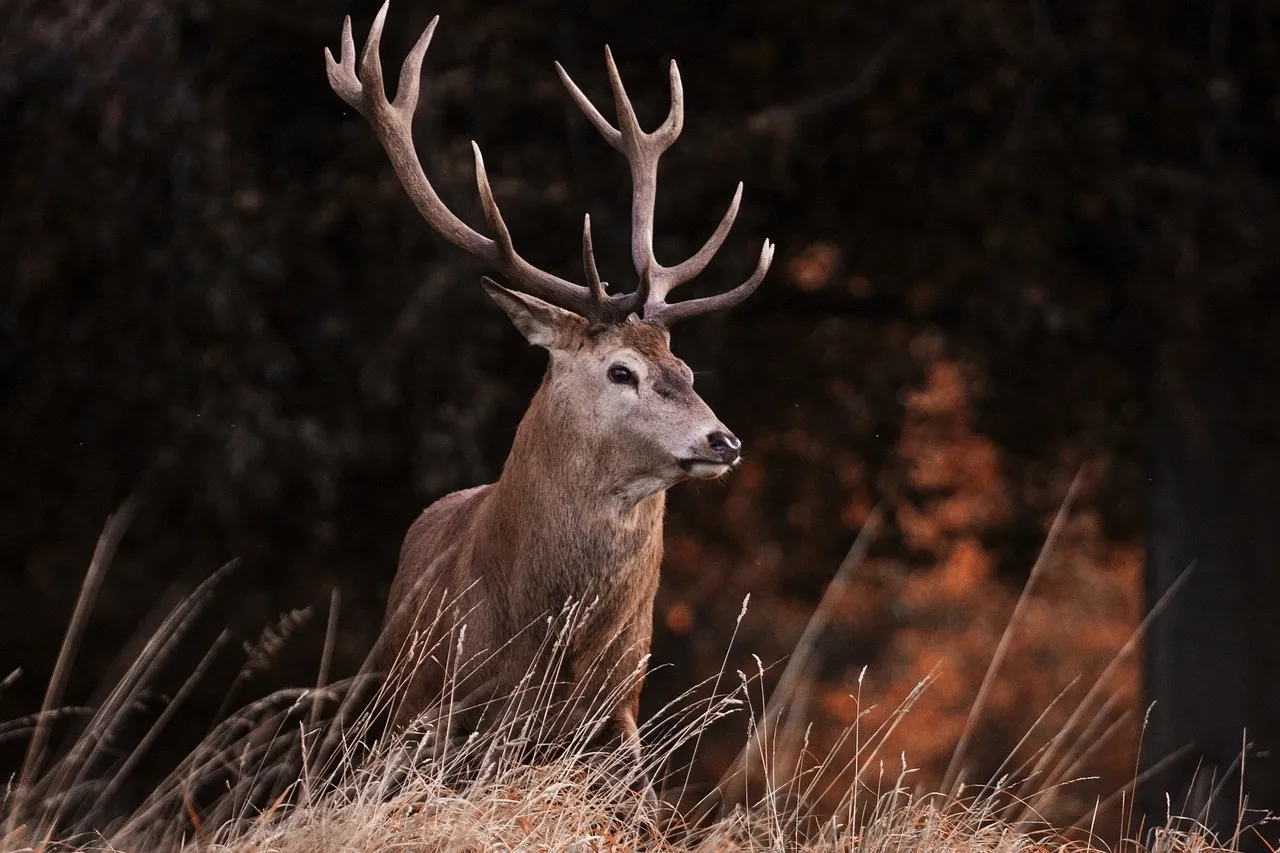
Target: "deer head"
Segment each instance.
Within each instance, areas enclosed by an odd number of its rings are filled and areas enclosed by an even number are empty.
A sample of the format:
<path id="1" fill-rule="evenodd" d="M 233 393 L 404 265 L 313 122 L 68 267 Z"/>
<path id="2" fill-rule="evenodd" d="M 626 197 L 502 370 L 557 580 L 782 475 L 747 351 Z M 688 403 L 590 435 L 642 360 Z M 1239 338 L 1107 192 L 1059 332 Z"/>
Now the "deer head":
<path id="1" fill-rule="evenodd" d="M 670 64 L 671 109 L 664 123 L 650 134 L 642 130 L 607 47 L 606 63 L 616 106 L 618 127 L 610 125 L 557 62 L 557 72 L 575 102 L 608 143 L 628 159 L 633 181 L 631 249 L 638 285 L 628 293 L 608 293 L 595 265 L 589 216 L 584 218 L 582 245 L 585 286 L 533 267 L 517 253 L 492 193 L 479 147 L 473 143 L 476 181 L 490 238 L 470 228 L 445 206 L 426 177 L 412 142 L 412 121 L 418 97 L 422 62 L 438 21 L 433 19 L 403 62 L 394 100 L 387 100 L 378 48 L 388 7 L 385 3 L 375 18 L 357 70 L 350 18 L 345 19 L 339 61 L 326 49 L 327 72 L 333 90 L 372 124 L 403 186 L 425 220 L 445 238 L 502 273 L 512 289 L 485 278 L 484 287 L 530 342 L 550 351 L 550 366 L 541 392 L 547 417 L 561 419 L 566 438 L 586 445 L 568 450 L 595 464 L 595 470 L 619 481 L 619 489 L 635 499 L 660 491 L 686 477 L 709 478 L 724 474 L 740 460 L 740 443 L 693 390 L 691 370 L 670 351 L 668 328 L 679 320 L 732 307 L 756 291 L 770 265 L 775 247 L 765 239 L 756 270 L 744 283 L 719 295 L 668 303 L 670 292 L 701 274 L 723 243 L 736 217 L 742 194 L 741 183 L 716 230 L 693 256 L 671 267 L 658 263 L 652 246 L 659 157 L 679 136 L 683 123 L 683 94 L 677 65 Z"/>
<path id="2" fill-rule="evenodd" d="M 531 296 L 506 289 L 485 278 L 485 286 L 530 342 L 548 349 L 551 361 L 535 407 L 531 408 L 540 443 L 554 446 L 556 459 L 579 461 L 582 474 L 604 490 L 633 503 L 689 477 L 712 478 L 728 472 L 740 459 L 740 443 L 693 390 L 691 370 L 670 351 L 668 330 L 656 323 L 632 320 L 592 329 L 586 319 Z"/>

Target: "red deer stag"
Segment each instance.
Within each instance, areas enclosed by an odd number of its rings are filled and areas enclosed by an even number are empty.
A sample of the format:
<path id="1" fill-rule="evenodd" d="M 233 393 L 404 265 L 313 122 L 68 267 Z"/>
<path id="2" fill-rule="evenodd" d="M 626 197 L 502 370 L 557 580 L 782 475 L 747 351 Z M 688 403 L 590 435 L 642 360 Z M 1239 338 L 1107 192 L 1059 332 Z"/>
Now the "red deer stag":
<path id="1" fill-rule="evenodd" d="M 550 351 L 547 371 L 519 426 L 498 482 L 449 494 L 423 510 L 406 534 L 376 655 L 382 667 L 390 671 L 415 643 L 436 651 L 413 657 L 393 724 L 401 728 L 426 711 L 448 709 L 446 741 L 480 723 L 478 708 L 519 688 L 566 601 L 581 602 L 583 617 L 558 653 L 554 676 L 568 697 L 609 697 L 598 729 L 638 754 L 637 712 L 663 550 L 664 491 L 682 480 L 719 478 L 739 463 L 740 443 L 692 388 L 692 371 L 670 351 L 668 328 L 678 320 L 732 307 L 756 290 L 769 268 L 774 248 L 766 239 L 754 274 L 731 292 L 672 303 L 667 295 L 705 270 L 734 223 L 741 196 L 741 184 L 719 226 L 696 255 L 674 266 L 662 266 L 653 255 L 653 223 L 659 157 L 682 132 L 683 94 L 676 64 L 670 63 L 671 109 L 664 123 L 651 134 L 641 129 L 610 54 L 605 54 L 619 122 L 613 128 L 557 63 L 568 93 L 610 145 L 627 157 L 632 173 L 632 255 L 639 284 L 630 294 L 607 294 L 593 258 L 589 216 L 584 221 L 582 248 L 586 287 L 533 267 L 516 252 L 491 190 L 479 149 L 473 145 L 478 190 L 491 239 L 471 229 L 445 206 L 423 172 L 411 136 L 422 62 L 439 17 L 430 23 L 404 61 L 394 101 L 386 98 L 378 46 L 388 8 L 385 4 L 374 19 L 358 68 L 349 16 L 344 23 L 340 62 L 326 49 L 328 78 L 334 91 L 372 125 L 408 195 L 426 221 L 446 239 L 495 268 L 516 291 L 484 278 L 482 284 L 529 342 Z M 471 666 L 449 664 L 461 634 Z"/>

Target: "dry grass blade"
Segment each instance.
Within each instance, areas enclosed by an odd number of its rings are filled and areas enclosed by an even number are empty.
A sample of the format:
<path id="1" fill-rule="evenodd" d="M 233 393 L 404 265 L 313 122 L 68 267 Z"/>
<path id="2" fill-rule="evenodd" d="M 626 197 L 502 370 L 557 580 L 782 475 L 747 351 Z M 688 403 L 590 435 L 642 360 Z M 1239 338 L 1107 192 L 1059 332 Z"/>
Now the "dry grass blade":
<path id="1" fill-rule="evenodd" d="M 203 608 L 210 600 L 214 589 L 237 565 L 237 561 L 230 561 L 202 582 L 176 605 L 145 644 L 135 660 L 109 692 L 71 748 L 38 784 L 33 782 L 32 789 L 42 793 L 79 790 L 85 785 L 93 769 L 130 712 L 134 709 L 138 698 L 148 687 Z M 53 825 L 61 823 L 66 809 L 74 805 L 74 798 L 64 797 L 49 819 Z M 102 795 L 95 795 L 89 802 L 102 799 Z"/>
<path id="2" fill-rule="evenodd" d="M 1176 578 L 1159 600 L 1155 602 L 1125 643 L 1099 675 L 1082 700 L 1063 726 L 1063 731 L 1067 732 L 1075 729 L 1119 664 L 1136 649 L 1137 644 L 1146 633 L 1151 624 L 1163 611 L 1185 584 L 1195 567 L 1194 562 Z M 1029 778 L 1038 779 L 1044 778 L 1047 770 L 1049 779 L 1061 778 L 1060 771 L 1065 761 L 1059 758 L 1055 744 L 1045 751 L 1030 772 Z M 1028 815 L 1025 811 L 1014 823 L 1024 821 Z"/>
<path id="3" fill-rule="evenodd" d="M 103 793 L 101 799 L 108 802 L 124 781 L 128 779 L 138 763 L 181 707 L 192 691 L 200 682 L 215 658 L 230 636 L 229 632 L 224 630 L 215 641 L 177 692 L 120 768 L 114 773 Z"/>
<path id="4" fill-rule="evenodd" d="M 136 516 L 140 499 L 136 494 L 129 497 L 114 514 L 109 517 L 99 538 L 44 696 L 36 726 L 18 777 L 15 797 L 16 801 L 5 824 L 6 834 L 13 833 L 15 822 L 23 812 L 23 800 L 32 781 L 38 772 L 47 746 L 49 714 L 60 701 L 82 636 L 99 589 L 121 540 Z"/>
<path id="5" fill-rule="evenodd" d="M 341 595 L 339 590 L 335 588 L 331 593 L 329 613 L 326 627 L 326 631 L 317 678 L 316 687 L 317 695 L 323 689 L 329 679 L 334 647 L 336 642 L 337 625 L 341 602 Z M 308 728 L 314 728 L 317 724 L 320 705 L 316 702 L 313 706 L 312 714 L 308 721 Z"/>
<path id="6" fill-rule="evenodd" d="M 1042 574 L 1071 509 L 1082 479 L 1083 467 L 1074 477 L 1060 508 L 1057 513 L 1018 600 L 1003 632 L 970 710 L 961 735 L 944 776 L 943 790 L 949 790 L 955 785 L 957 773 L 962 768 L 968 745 L 1000 668 L 1008 651 L 1013 634 L 1031 597 L 1031 593 Z"/>
<path id="7" fill-rule="evenodd" d="M 10 687 L 20 679 L 23 671 L 20 667 L 10 672 L 4 679 L 0 679 L 0 692 Z"/>
<path id="8" fill-rule="evenodd" d="M 788 726 L 795 714 L 786 712 L 796 707 L 798 684 L 808 670 L 818 641 L 828 625 L 833 607 L 847 591 L 850 577 L 855 569 L 863 563 L 883 524 L 883 504 L 876 506 L 868 517 L 834 575 L 809 621 L 764 710 L 759 729 L 765 731 L 783 730 L 782 740 L 794 739 L 794 725 Z M 728 784 L 742 774 L 749 772 L 748 766 L 752 752 L 750 744 L 746 744 L 721 777 L 717 787 L 722 791 L 741 790 L 736 786 Z M 730 808 L 737 803 L 726 795 L 723 807 Z"/>

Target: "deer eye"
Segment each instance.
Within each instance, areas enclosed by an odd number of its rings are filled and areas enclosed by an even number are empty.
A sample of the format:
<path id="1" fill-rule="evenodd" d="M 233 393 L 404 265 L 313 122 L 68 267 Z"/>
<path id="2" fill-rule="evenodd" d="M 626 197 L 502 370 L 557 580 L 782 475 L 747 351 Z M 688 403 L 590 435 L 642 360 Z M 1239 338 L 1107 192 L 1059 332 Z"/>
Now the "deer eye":
<path id="1" fill-rule="evenodd" d="M 638 381 L 636 375 L 631 369 L 621 364 L 614 364 L 608 368 L 607 375 L 610 381 L 616 384 L 625 384 L 633 386 L 638 386 Z"/>

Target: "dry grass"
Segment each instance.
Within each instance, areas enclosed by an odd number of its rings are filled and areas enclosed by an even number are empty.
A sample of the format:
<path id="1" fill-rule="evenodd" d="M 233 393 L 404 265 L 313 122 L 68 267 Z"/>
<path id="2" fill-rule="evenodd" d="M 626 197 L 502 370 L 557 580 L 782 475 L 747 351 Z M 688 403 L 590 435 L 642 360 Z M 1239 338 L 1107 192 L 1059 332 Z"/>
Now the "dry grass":
<path id="1" fill-rule="evenodd" d="M 872 715 L 855 691 L 856 717 L 833 749 L 815 755 L 800 713 L 806 697 L 795 695 L 814 639 L 808 634 L 773 697 L 763 696 L 763 664 L 753 673 L 727 673 L 681 697 L 644 724 L 645 766 L 637 768 L 626 749 L 591 746 L 611 696 L 591 697 L 583 724 L 552 750 L 537 736 L 558 713 L 544 681 L 531 677 L 512 701 L 493 707 L 480 734 L 453 741 L 438 739 L 433 723 L 379 739 L 379 724 L 397 692 L 366 674 L 329 684 L 324 661 L 317 688 L 283 691 L 258 699 L 230 715 L 136 807 L 121 815 L 112 811 L 115 796 L 185 697 L 185 685 L 130 751 L 116 743 L 134 703 L 206 602 L 215 577 L 177 606 L 101 706 L 88 712 L 79 737 L 50 759 L 50 725 L 78 709 L 60 709 L 60 693 L 88 608 L 133 510 L 128 506 L 106 526 L 41 713 L 0 726 L 0 736 L 27 735 L 31 744 L 21 772 L 0 793 L 0 853 L 55 850 L 200 851 L 307 853 L 356 850 L 453 851 L 531 850 L 698 850 L 1020 851 L 1105 849 L 1091 815 L 1074 827 L 1051 827 L 1038 816 L 1070 780 L 1072 763 L 1099 735 L 1090 727 L 1092 690 L 1074 715 L 1085 723 L 1046 744 L 1031 766 L 978 786 L 956 781 L 943 793 L 917 790 L 907 755 L 886 755 L 885 744 L 929 683 L 926 679 L 893 713 Z M 731 715 L 741 720 L 746 732 L 744 751 L 713 795 L 693 803 L 680 760 L 711 725 Z M 1195 823 L 1170 817 L 1167 826 L 1117 846 L 1127 851 L 1206 851 L 1237 848 L 1240 830 L 1224 842 Z M 564 645 L 558 641 L 589 608 L 571 606 L 544 648 L 551 661 Z M 659 781 L 663 807 L 646 806 L 636 784 L 645 776 Z M 856 544 L 832 585 L 837 591 L 866 548 L 866 537 Z M 220 638 L 186 684 L 193 684 L 226 638 Z M 335 597 L 325 649 L 331 648 L 337 621 Z M 447 652 L 465 661 L 461 648 L 413 651 L 412 655 Z M 956 750 L 956 776 L 963 761 L 963 745 Z"/>

